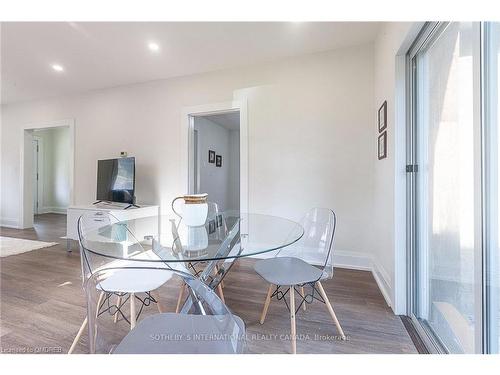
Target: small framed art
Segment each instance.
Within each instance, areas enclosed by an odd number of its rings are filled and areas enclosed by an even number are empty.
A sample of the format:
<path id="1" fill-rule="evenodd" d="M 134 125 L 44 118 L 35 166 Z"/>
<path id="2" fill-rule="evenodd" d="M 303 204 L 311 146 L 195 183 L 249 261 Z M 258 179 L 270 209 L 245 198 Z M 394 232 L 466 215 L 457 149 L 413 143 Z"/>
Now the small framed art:
<path id="1" fill-rule="evenodd" d="M 383 131 L 387 128 L 387 101 L 384 101 L 384 102 L 378 111 L 378 127 L 379 133 Z"/>
<path id="2" fill-rule="evenodd" d="M 222 165 L 222 156 L 220 155 L 216 155 L 216 165 L 217 167 L 221 167 Z"/>
<path id="3" fill-rule="evenodd" d="M 387 132 L 383 132 L 383 133 L 379 135 L 378 140 L 378 161 L 387 157 Z"/>
<path id="4" fill-rule="evenodd" d="M 210 220 L 209 223 L 209 233 L 207 234 L 211 234 L 215 232 L 216 230 L 216 220 Z"/>
<path id="5" fill-rule="evenodd" d="M 211 163 L 215 163 L 215 151 L 209 150 L 208 155 L 208 162 Z"/>

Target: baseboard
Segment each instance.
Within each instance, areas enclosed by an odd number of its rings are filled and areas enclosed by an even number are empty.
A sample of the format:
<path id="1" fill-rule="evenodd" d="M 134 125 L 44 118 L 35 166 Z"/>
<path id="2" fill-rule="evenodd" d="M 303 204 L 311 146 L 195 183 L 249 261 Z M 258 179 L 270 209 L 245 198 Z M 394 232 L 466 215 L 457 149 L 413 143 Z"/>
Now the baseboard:
<path id="1" fill-rule="evenodd" d="M 350 269 L 372 271 L 372 263 L 371 258 L 368 254 L 364 253 L 355 252 L 347 251 L 343 251 L 335 250 L 333 258 L 334 267 Z"/>
<path id="2" fill-rule="evenodd" d="M 54 213 L 57 214 L 66 214 L 67 212 L 67 208 L 63 207 L 39 207 L 38 210 L 38 214 Z"/>
<path id="3" fill-rule="evenodd" d="M 374 259 L 372 261 L 372 273 L 377 284 L 388 306 L 392 308 L 392 304 L 391 293 L 392 287 L 391 278 L 382 266 Z"/>
<path id="4" fill-rule="evenodd" d="M 17 219 L 13 218 L 6 218 L 2 217 L 1 219 L 0 217 L 0 226 L 8 228 L 12 228 L 19 229 L 19 223 Z"/>
<path id="5" fill-rule="evenodd" d="M 334 255 L 334 266 L 336 267 L 350 269 L 371 271 L 379 289 L 389 307 L 392 307 L 391 292 L 391 278 L 382 266 L 371 256 L 365 253 L 361 253 L 344 251 L 336 251 Z"/>
<path id="6" fill-rule="evenodd" d="M 356 252 L 335 250 L 333 258 L 334 267 L 341 268 L 361 270 L 371 271 L 372 267 L 372 263 L 371 258 L 368 254 Z M 276 257 L 277 251 L 273 251 L 254 255 L 252 258 L 260 259 L 264 259 Z"/>

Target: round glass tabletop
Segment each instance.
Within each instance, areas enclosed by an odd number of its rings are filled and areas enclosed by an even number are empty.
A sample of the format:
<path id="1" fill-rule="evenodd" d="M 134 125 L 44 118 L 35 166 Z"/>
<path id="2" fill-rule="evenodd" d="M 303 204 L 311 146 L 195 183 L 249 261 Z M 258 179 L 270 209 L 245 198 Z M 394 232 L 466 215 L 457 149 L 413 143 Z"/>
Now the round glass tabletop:
<path id="1" fill-rule="evenodd" d="M 120 221 L 116 218 L 103 217 L 99 218 L 82 216 L 80 220 L 80 230 L 81 242 L 87 251 L 104 257 L 134 261 L 161 262 L 165 263 L 176 262 L 197 262 L 245 257 L 277 250 L 297 242 L 304 234 L 301 224 L 279 217 L 260 214 L 246 214 L 218 213 L 208 219 L 205 225 L 194 227 L 185 225 L 182 219 L 162 216 L 157 216 Z"/>

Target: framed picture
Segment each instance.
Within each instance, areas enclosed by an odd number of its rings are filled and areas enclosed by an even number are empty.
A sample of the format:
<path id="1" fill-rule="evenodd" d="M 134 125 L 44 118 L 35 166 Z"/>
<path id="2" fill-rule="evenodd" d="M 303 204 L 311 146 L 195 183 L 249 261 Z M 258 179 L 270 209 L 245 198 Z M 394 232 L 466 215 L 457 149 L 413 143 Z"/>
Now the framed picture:
<path id="1" fill-rule="evenodd" d="M 383 133 L 379 135 L 378 140 L 378 158 L 379 160 L 383 159 L 387 157 L 387 132 L 383 132 Z"/>
<path id="2" fill-rule="evenodd" d="M 387 101 L 384 101 L 384 102 L 378 111 L 378 128 L 379 132 L 380 132 L 384 131 L 387 127 Z"/>
<path id="3" fill-rule="evenodd" d="M 217 228 L 221 227 L 222 225 L 222 215 L 217 215 L 216 220 L 216 224 Z"/>
<path id="4" fill-rule="evenodd" d="M 211 163 L 215 163 L 215 151 L 209 150 L 208 155 L 208 162 Z"/>
<path id="5" fill-rule="evenodd" d="M 216 155 L 216 165 L 217 167 L 221 167 L 222 165 L 222 156 L 220 155 Z"/>
<path id="6" fill-rule="evenodd" d="M 216 230 L 216 221 L 214 220 L 210 220 L 209 223 L 209 234 L 211 234 L 215 232 Z"/>

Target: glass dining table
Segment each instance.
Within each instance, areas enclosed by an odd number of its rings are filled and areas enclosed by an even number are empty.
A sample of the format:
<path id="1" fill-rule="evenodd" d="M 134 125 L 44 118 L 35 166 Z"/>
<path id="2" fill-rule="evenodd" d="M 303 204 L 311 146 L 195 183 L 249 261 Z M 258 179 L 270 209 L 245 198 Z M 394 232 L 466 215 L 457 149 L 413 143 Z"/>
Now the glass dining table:
<path id="1" fill-rule="evenodd" d="M 255 256 L 269 255 L 295 243 L 303 236 L 304 231 L 300 224 L 284 218 L 262 214 L 238 214 L 221 212 L 208 219 L 205 225 L 193 227 L 184 224 L 182 219 L 175 219 L 165 216 L 144 217 L 125 221 L 120 221 L 111 217 L 108 223 L 100 221 L 92 229 L 92 222 L 83 235 L 83 244 L 90 260 L 87 272 L 92 273 L 92 268 L 101 270 L 105 267 L 121 266 L 126 263 L 128 267 L 151 269 L 156 268 L 169 269 L 180 275 L 187 274 L 194 276 L 213 289 L 219 285 L 230 270 L 236 259 Z M 181 312 L 188 312 L 196 301 L 191 294 L 184 303 Z"/>
<path id="2" fill-rule="evenodd" d="M 220 322 L 227 322 L 213 329 L 218 332 L 228 327 L 226 323 L 235 320 L 222 300 L 214 297 L 216 288 L 221 288 L 223 279 L 229 272 L 237 259 L 254 256 L 271 255 L 297 242 L 303 235 L 304 231 L 301 225 L 290 220 L 270 215 L 220 212 L 210 215 L 204 226 L 187 226 L 182 219 L 163 216 L 144 217 L 123 221 L 110 215 L 80 216 L 78 227 L 82 264 L 83 284 L 87 301 L 87 316 L 74 342 L 78 341 L 84 327 L 88 326 L 89 353 L 103 353 L 115 350 L 121 342 L 128 342 L 127 327 L 133 332 L 141 332 L 133 329 L 144 308 L 155 302 L 161 313 L 159 291 L 166 289 L 173 275 L 180 276 L 188 293 L 180 308 L 177 321 L 188 317 L 216 315 L 226 317 Z M 158 319 L 171 319 L 169 314 L 159 314 Z M 142 348 L 146 348 L 149 338 L 141 341 Z M 189 328 L 195 320 L 189 318 Z M 128 325 L 116 324 L 124 320 Z M 237 332 L 244 332 L 241 326 Z M 145 315 L 151 314 L 150 308 Z"/>

